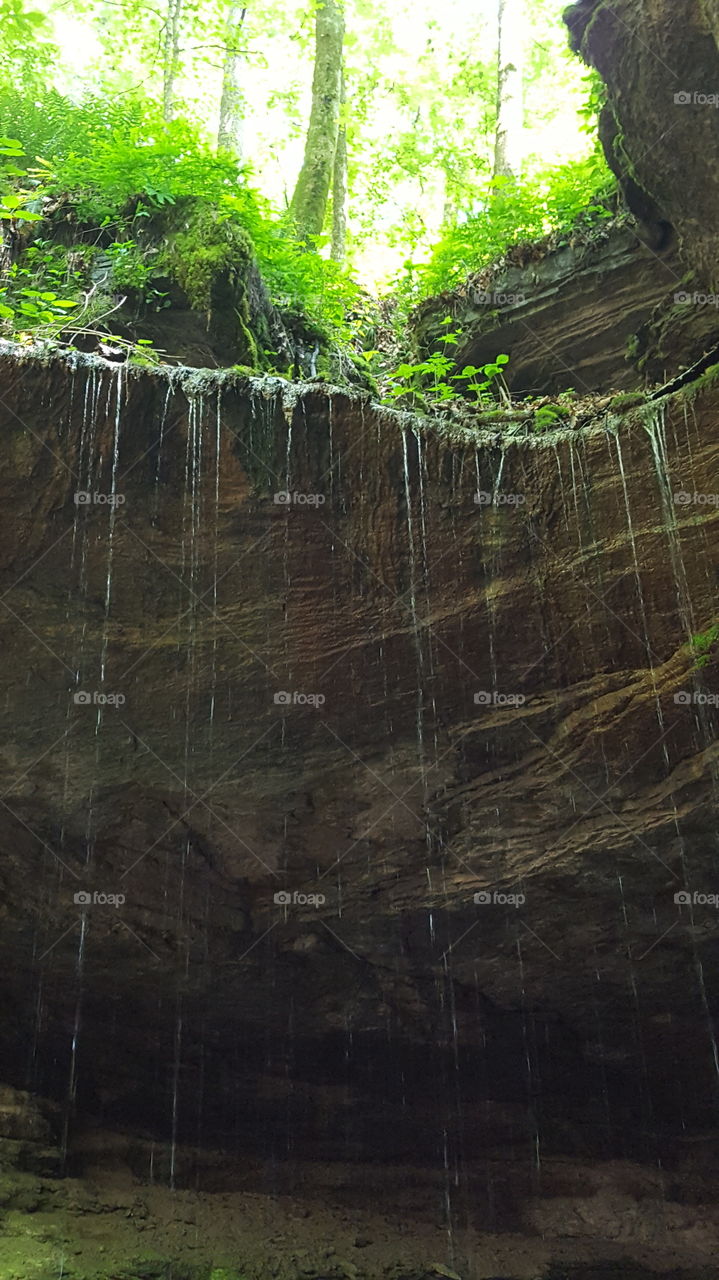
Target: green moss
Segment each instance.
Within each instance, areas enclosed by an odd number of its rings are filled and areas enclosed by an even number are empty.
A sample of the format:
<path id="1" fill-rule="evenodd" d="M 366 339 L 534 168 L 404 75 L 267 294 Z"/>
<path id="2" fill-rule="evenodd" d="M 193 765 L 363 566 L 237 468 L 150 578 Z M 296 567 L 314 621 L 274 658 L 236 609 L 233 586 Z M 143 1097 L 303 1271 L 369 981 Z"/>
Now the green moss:
<path id="1" fill-rule="evenodd" d="M 234 312 L 236 317 L 239 331 L 244 341 L 245 355 L 246 360 L 252 368 L 256 369 L 263 366 L 259 356 L 258 346 L 255 338 L 249 326 L 243 317 L 241 311 L 235 308 Z"/>
<path id="2" fill-rule="evenodd" d="M 616 395 L 610 400 L 608 408 L 613 411 L 621 411 L 636 407 L 644 402 L 645 398 L 645 394 L 641 392 L 630 392 L 626 393 L 620 393 Z"/>
<path id="3" fill-rule="evenodd" d="M 712 651 L 719 641 L 719 624 L 714 624 L 704 632 L 693 635 L 690 642 L 690 648 L 695 660 L 695 666 L 699 668 L 708 665 L 713 656 Z"/>
<path id="4" fill-rule="evenodd" d="M 232 284 L 243 279 L 252 260 L 252 249 L 249 237 L 237 223 L 220 217 L 214 209 L 198 204 L 182 220 L 181 224 L 170 228 L 159 258 L 159 265 L 165 268 L 183 289 L 192 307 L 204 312 L 212 308 L 214 291 L 219 276 L 226 274 Z"/>
<path id="5" fill-rule="evenodd" d="M 267 316 L 271 308 L 269 297 L 262 298 L 263 289 L 249 235 L 235 220 L 220 216 L 216 210 L 203 203 L 193 202 L 180 213 L 172 211 L 163 230 L 162 247 L 158 256 L 158 267 L 180 286 L 190 306 L 206 316 L 208 331 L 216 347 L 227 360 L 248 366 L 257 371 L 268 367 L 263 351 L 270 338 Z M 253 287 L 258 294 L 253 307 L 250 302 L 250 291 Z"/>
<path id="6" fill-rule="evenodd" d="M 625 349 L 625 359 L 630 362 L 636 359 L 639 354 L 640 344 L 638 334 L 630 334 L 626 342 Z"/>
<path id="7" fill-rule="evenodd" d="M 543 431 L 558 427 L 565 421 L 568 416 L 568 412 L 566 408 L 556 403 L 551 403 L 540 406 L 535 412 L 533 423 L 533 428 L 535 432 Z"/>
<path id="8" fill-rule="evenodd" d="M 707 370 L 685 388 L 683 390 L 683 394 L 687 399 L 692 400 L 701 392 L 715 385 L 719 380 L 719 362 L 708 367 Z"/>

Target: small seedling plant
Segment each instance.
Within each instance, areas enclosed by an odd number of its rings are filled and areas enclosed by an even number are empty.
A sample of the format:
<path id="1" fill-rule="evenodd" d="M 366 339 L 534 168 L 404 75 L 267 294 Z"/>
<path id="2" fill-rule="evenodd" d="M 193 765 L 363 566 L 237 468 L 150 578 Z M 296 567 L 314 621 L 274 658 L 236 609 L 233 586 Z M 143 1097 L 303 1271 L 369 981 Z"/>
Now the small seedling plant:
<path id="1" fill-rule="evenodd" d="M 422 404 L 434 407 L 460 398 L 460 390 L 453 383 L 465 383 L 464 390 L 473 394 L 478 407 L 488 407 L 495 403 L 497 398 L 505 405 L 511 405 L 511 396 L 504 377 L 504 369 L 509 361 L 509 355 L 501 354 L 483 366 L 467 365 L 458 373 L 450 373 L 457 363 L 449 353 L 449 348 L 458 346 L 462 335 L 449 330 L 453 323 L 452 317 L 446 317 L 442 324 L 446 331 L 439 338 L 445 351 L 436 351 L 421 362 L 401 364 L 389 377 L 385 403 L 392 403 L 405 398 L 412 404 Z"/>
<path id="2" fill-rule="evenodd" d="M 470 365 L 466 367 L 459 373 L 453 376 L 455 381 L 465 381 L 467 390 L 473 393 L 479 406 L 484 407 L 493 402 L 495 394 L 505 407 L 511 406 L 511 395 L 504 376 L 504 369 L 509 362 L 509 355 L 499 354 L 494 361 L 478 367 Z"/>

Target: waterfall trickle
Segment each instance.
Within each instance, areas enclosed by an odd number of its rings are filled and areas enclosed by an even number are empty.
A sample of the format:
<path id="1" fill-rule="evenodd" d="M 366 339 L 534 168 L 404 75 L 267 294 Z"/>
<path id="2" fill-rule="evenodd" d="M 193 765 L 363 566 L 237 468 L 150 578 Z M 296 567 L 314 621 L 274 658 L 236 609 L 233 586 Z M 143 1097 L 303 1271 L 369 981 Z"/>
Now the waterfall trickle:
<path id="1" fill-rule="evenodd" d="M 85 950 L 87 930 L 87 913 L 82 911 L 75 971 L 76 988 L 75 1001 L 75 1011 L 70 1049 L 70 1058 L 67 1091 L 63 1109 L 61 1140 L 61 1156 L 63 1168 L 67 1162 L 70 1128 L 76 1103 L 78 1080 L 78 1058 L 81 1029 L 84 988 Z"/>
<path id="2" fill-rule="evenodd" d="M 218 386 L 216 392 L 215 430 L 214 449 L 214 483 L 213 488 L 214 508 L 212 585 L 212 632 L 211 681 L 209 719 L 209 735 L 210 751 L 213 747 L 215 712 L 217 695 L 218 607 L 219 542 L 220 534 L 220 487 L 222 444 L 222 387 Z"/>
<path id="3" fill-rule="evenodd" d="M 665 728 L 665 719 L 656 681 L 655 668 L 655 659 L 649 637 L 649 628 L 643 590 L 635 535 L 620 436 L 617 432 L 614 437 L 623 497 L 637 593 L 637 598 L 642 628 L 642 634 L 648 670 L 651 682 L 657 720 L 662 738 L 662 749 L 666 766 L 670 767 L 667 744 L 664 738 Z"/>
<path id="4" fill-rule="evenodd" d="M 118 496 L 117 485 L 123 400 L 123 379 L 124 369 L 122 365 L 118 365 L 117 369 L 115 389 L 115 404 L 110 493 L 108 502 L 109 510 L 109 522 L 107 544 L 107 567 L 104 606 L 104 614 L 100 668 L 100 689 L 104 688 L 106 671 L 109 624 L 112 595 L 112 583 L 114 539 L 118 505 Z M 98 707 L 97 724 L 95 728 L 99 729 L 102 719 L 102 703 Z M 108 387 L 108 407 L 109 405 L 110 390 Z"/>
<path id="5" fill-rule="evenodd" d="M 433 754 L 433 764 L 436 768 L 439 749 L 437 734 L 437 712 L 435 688 L 435 664 L 431 624 L 432 616 L 431 588 L 428 552 L 428 535 L 426 490 L 429 480 L 427 472 L 427 451 L 423 446 L 422 432 L 415 428 L 413 434 L 416 443 L 418 479 L 420 524 L 421 570 L 423 588 L 426 632 L 427 674 L 430 690 L 430 696 Z"/>
<path id="6" fill-rule="evenodd" d="M 413 643 L 416 656 L 416 717 L 417 751 L 419 771 L 425 788 L 426 786 L 426 770 L 424 740 L 425 682 L 425 671 L 424 650 L 417 605 L 417 559 L 416 555 L 412 496 L 407 438 L 407 432 L 404 428 L 401 433 L 402 437 L 404 487 L 408 552 L 409 576 L 408 596 L 412 627 Z"/>
<path id="7" fill-rule="evenodd" d="M 663 517 L 663 524 L 669 547 L 677 597 L 678 612 L 688 639 L 697 631 L 694 618 L 676 513 L 676 506 L 666 442 L 666 406 L 662 404 L 652 405 L 643 422 L 650 440 Z"/>

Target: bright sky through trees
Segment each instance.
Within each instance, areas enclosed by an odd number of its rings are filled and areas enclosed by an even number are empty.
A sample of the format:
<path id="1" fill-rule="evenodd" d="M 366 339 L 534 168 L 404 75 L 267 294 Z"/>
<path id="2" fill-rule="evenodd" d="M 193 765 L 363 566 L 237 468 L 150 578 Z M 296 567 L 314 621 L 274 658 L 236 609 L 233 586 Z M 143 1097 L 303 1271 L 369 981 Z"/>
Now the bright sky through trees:
<path id="1" fill-rule="evenodd" d="M 345 57 L 348 92 L 347 118 L 350 176 L 349 239 L 352 265 L 364 282 L 374 287 L 392 278 L 408 258 L 424 261 L 444 224 L 481 211 L 494 146 L 497 38 L 497 0 L 452 0 L 439 11 L 434 0 L 347 0 Z M 245 101 L 244 147 L 253 182 L 281 210 L 288 205 L 302 161 L 313 68 L 314 8 L 307 0 L 259 0 L 249 4 L 243 29 Z M 159 41 L 165 0 L 68 3 L 36 0 L 36 6 L 48 15 L 60 54 L 53 73 L 57 87 L 77 100 L 90 90 L 161 96 Z M 588 154 L 592 147 L 578 114 L 587 95 L 584 68 L 568 54 L 561 16 L 564 0 L 527 0 L 524 35 L 526 96 L 524 148 L 527 174 Z M 177 90 L 181 109 L 211 134 L 216 130 L 223 62 L 219 36 L 226 0 L 195 0 L 185 9 Z"/>

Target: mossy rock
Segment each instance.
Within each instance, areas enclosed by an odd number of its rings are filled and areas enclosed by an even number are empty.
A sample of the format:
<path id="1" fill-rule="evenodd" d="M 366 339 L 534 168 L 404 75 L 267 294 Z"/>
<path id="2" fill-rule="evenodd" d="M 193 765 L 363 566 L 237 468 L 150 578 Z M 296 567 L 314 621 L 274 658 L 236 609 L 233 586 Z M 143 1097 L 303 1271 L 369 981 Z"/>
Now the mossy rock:
<path id="1" fill-rule="evenodd" d="M 568 411 L 563 407 L 553 402 L 539 407 L 534 413 L 533 426 L 536 432 L 546 431 L 558 428 L 565 424 L 568 418 Z"/>
<path id="2" fill-rule="evenodd" d="M 226 345 L 234 354 L 234 363 L 246 364 L 255 369 L 260 368 L 259 349 L 269 344 L 271 336 L 268 318 L 272 307 L 258 270 L 249 236 L 237 222 L 220 216 L 213 208 L 197 202 L 183 210 L 182 215 L 170 219 L 157 260 L 158 268 L 165 271 L 182 289 L 191 307 L 206 317 L 208 330 L 214 342 Z"/>
<path id="3" fill-rule="evenodd" d="M 610 401 L 608 407 L 610 411 L 619 412 L 633 408 L 643 403 L 646 397 L 644 393 L 640 392 L 628 392 L 616 394 Z"/>
<path id="4" fill-rule="evenodd" d="M 701 392 L 715 385 L 719 382 L 719 362 L 710 366 L 693 382 L 687 385 L 684 391 L 684 395 L 690 399 L 692 399 Z"/>

